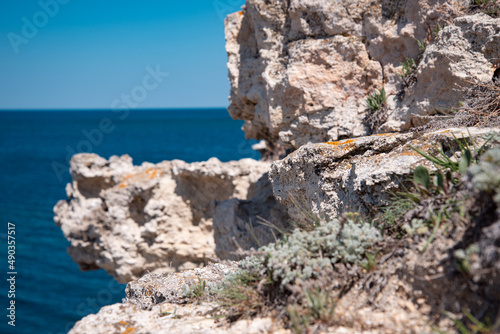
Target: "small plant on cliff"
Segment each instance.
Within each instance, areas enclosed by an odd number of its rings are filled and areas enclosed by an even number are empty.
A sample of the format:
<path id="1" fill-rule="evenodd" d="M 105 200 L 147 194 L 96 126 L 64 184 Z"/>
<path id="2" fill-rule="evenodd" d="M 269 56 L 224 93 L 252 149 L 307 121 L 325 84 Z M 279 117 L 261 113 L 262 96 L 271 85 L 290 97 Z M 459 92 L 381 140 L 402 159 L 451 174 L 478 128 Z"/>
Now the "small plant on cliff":
<path id="1" fill-rule="evenodd" d="M 253 268 L 249 268 L 239 269 L 221 282 L 216 293 L 218 302 L 226 311 L 226 315 L 230 321 L 235 321 L 242 318 L 247 318 L 263 312 L 267 304 L 272 306 L 262 288 L 257 287 L 262 280 L 266 281 L 265 277 L 263 277 Z"/>
<path id="2" fill-rule="evenodd" d="M 182 292 L 184 296 L 185 297 L 189 298 L 198 299 L 204 296 L 207 288 L 206 281 L 198 277 L 198 283 L 196 283 L 190 286 L 185 286 L 183 291 Z"/>
<path id="3" fill-rule="evenodd" d="M 417 40 L 416 38 L 416 42 L 417 42 L 420 53 L 424 53 L 426 49 L 426 47 L 425 40 Z"/>
<path id="4" fill-rule="evenodd" d="M 460 140 L 453 135 L 456 143 L 459 145 L 461 160 L 449 158 L 444 151 L 443 148 L 439 148 L 435 145 L 432 146 L 438 151 L 438 155 L 427 153 L 410 145 L 407 145 L 435 165 L 438 169 L 450 172 L 457 172 L 464 174 L 471 165 L 477 164 L 481 155 L 489 148 L 488 145 L 496 136 L 493 132 L 485 136 L 485 141 L 482 146 L 478 148 L 469 131 L 469 136 L 472 147 L 470 147 L 467 141 L 464 137 Z M 423 179 L 419 178 L 417 179 L 423 182 Z M 437 173 L 440 174 L 441 170 Z"/>
<path id="5" fill-rule="evenodd" d="M 467 194 L 463 185 L 462 176 L 466 173 L 470 166 L 477 163 L 480 155 L 484 153 L 488 143 L 493 139 L 493 133 L 487 136 L 483 145 L 478 148 L 469 132 L 471 147 L 465 138 L 461 140 L 454 137 L 460 151 L 455 157 L 449 157 L 442 148 L 434 147 L 438 154 L 426 152 L 409 145 L 414 150 L 434 164 L 437 170 L 431 173 L 426 167 L 422 166 L 415 168 L 413 177 L 414 191 L 408 191 L 399 194 L 408 199 L 405 203 L 411 203 L 412 207 L 408 212 L 404 214 L 403 225 L 400 225 L 400 229 L 408 234 L 427 234 L 429 228 L 432 231 L 422 251 L 426 250 L 435 237 L 444 222 L 455 222 L 466 221 L 467 211 L 465 205 Z"/>
<path id="6" fill-rule="evenodd" d="M 479 333 L 494 334 L 499 333 L 500 329 L 500 318 L 494 323 L 492 325 L 491 320 L 487 319 L 483 322 L 478 319 L 464 309 L 462 309 L 464 321 L 466 319 L 467 325 L 464 322 L 447 312 L 444 313 L 454 322 L 457 329 L 461 334 L 474 334 Z"/>
<path id="7" fill-rule="evenodd" d="M 440 31 L 446 26 L 444 25 L 440 25 L 442 24 L 437 23 L 432 30 L 433 30 L 433 34 L 435 39 L 439 36 Z"/>
<path id="8" fill-rule="evenodd" d="M 400 78 L 404 80 L 408 78 L 411 74 L 412 75 L 416 67 L 416 64 L 414 59 L 412 58 L 406 58 L 405 62 L 401 63 L 402 67 L 402 69 L 400 73 L 398 74 Z"/>
<path id="9" fill-rule="evenodd" d="M 477 165 L 471 167 L 470 171 L 473 176 L 473 181 L 476 187 L 481 190 L 485 191 L 492 194 L 495 202 L 500 204 L 500 147 L 497 146 L 487 151 Z"/>
<path id="10" fill-rule="evenodd" d="M 361 222 L 357 223 L 350 219 L 343 223 L 338 220 L 322 222 L 311 231 L 307 232 L 296 228 L 293 233 L 277 244 L 273 244 L 260 248 L 258 254 L 250 258 L 252 265 L 263 269 L 267 276 L 271 278 L 273 282 L 278 282 L 283 289 L 287 284 L 294 283 L 297 279 L 304 280 L 317 277 L 319 273 L 327 268 L 332 268 L 333 263 L 342 262 L 360 264 L 365 259 L 365 255 L 381 237 L 379 231 L 368 224 Z"/>
<path id="11" fill-rule="evenodd" d="M 290 320 L 290 327 L 294 333 L 298 334 L 311 332 L 311 327 L 321 325 L 329 325 L 333 323 L 336 304 L 332 299 L 330 295 L 330 291 L 324 291 L 321 289 L 317 288 L 312 290 L 308 289 L 305 292 L 305 299 L 301 305 L 295 304 L 287 308 L 288 316 Z"/>
<path id="12" fill-rule="evenodd" d="M 366 98 L 366 102 L 369 109 L 373 112 L 379 110 L 386 105 L 387 99 L 387 98 L 384 86 L 377 92 L 375 92 L 370 95 Z"/>

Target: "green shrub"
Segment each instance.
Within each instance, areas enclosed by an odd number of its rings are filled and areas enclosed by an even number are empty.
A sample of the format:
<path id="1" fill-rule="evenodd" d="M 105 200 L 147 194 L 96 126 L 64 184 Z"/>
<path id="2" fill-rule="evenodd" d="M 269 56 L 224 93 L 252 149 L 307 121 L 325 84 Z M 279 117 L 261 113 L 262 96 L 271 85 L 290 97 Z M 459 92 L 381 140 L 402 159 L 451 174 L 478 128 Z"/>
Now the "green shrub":
<path id="1" fill-rule="evenodd" d="M 500 147 L 497 146 L 487 151 L 482 157 L 478 165 L 472 166 L 469 170 L 473 177 L 473 184 L 479 189 L 495 195 L 494 196 L 495 203 L 500 203 Z"/>
<path id="2" fill-rule="evenodd" d="M 446 26 L 444 24 L 442 25 L 438 23 L 439 24 L 436 24 L 432 30 L 433 30 L 434 37 L 435 39 L 439 36 L 439 32 Z"/>
<path id="3" fill-rule="evenodd" d="M 184 287 L 183 285 L 182 295 L 186 298 L 190 298 L 197 299 L 203 297 L 207 291 L 207 286 L 206 281 L 198 277 L 198 283 L 196 283 L 190 286 L 185 285 Z"/>
<path id="4" fill-rule="evenodd" d="M 282 287 L 289 283 L 293 283 L 297 279 L 305 280 L 316 277 L 324 268 L 331 268 L 334 263 L 345 262 L 361 264 L 368 250 L 370 250 L 375 242 L 381 239 L 379 231 L 368 224 L 362 223 L 355 223 L 351 219 L 342 225 L 337 219 L 326 222 L 321 222 L 314 230 L 307 232 L 296 228 L 292 234 L 278 244 L 271 244 L 259 249 L 259 254 L 247 259 L 245 263 L 246 266 L 256 268 L 263 267 L 270 278 L 275 282 L 279 282 Z"/>
<path id="5" fill-rule="evenodd" d="M 425 166 L 419 166 L 415 168 L 413 177 L 414 191 L 400 192 L 400 196 L 410 199 L 413 203 L 414 209 L 408 211 L 404 216 L 406 222 L 401 228 L 407 234 L 427 234 L 426 228 L 432 230 L 431 234 L 422 251 L 426 250 L 435 237 L 443 222 L 457 222 L 466 219 L 468 214 L 465 203 L 467 197 L 463 190 L 463 177 L 468 170 L 478 175 L 477 186 L 481 189 L 489 191 L 495 177 L 500 186 L 500 164 L 495 167 L 483 165 L 484 169 L 478 169 L 478 161 L 484 153 L 488 149 L 487 144 L 495 138 L 495 134 L 491 133 L 485 137 L 485 142 L 481 147 L 477 147 L 475 142 L 469 132 L 469 143 L 464 137 L 461 141 L 455 137 L 455 141 L 461 151 L 454 157 L 448 157 L 443 148 L 433 145 L 438 154 L 425 152 L 410 145 L 407 145 L 435 165 L 437 171 L 430 173 Z M 497 154 L 500 159 L 500 150 Z M 487 159 L 488 161 L 497 159 L 493 159 Z"/>
<path id="6" fill-rule="evenodd" d="M 386 105 L 387 99 L 387 98 L 384 86 L 377 92 L 375 92 L 370 95 L 366 98 L 366 102 L 369 109 L 373 112 L 374 112 L 380 109 L 384 106 Z"/>
<path id="7" fill-rule="evenodd" d="M 416 65 L 415 60 L 412 58 L 406 58 L 406 61 L 402 63 L 401 62 L 402 67 L 402 71 L 398 74 L 400 78 L 404 79 L 403 80 L 409 77 L 414 71 L 416 67 Z"/>
<path id="8" fill-rule="evenodd" d="M 311 326 L 318 325 L 329 325 L 333 323 L 336 304 L 332 299 L 330 295 L 330 291 L 325 291 L 321 289 L 316 289 L 312 290 L 308 289 L 305 292 L 305 296 L 303 305 L 298 305 L 296 304 L 288 307 L 287 310 L 288 316 L 290 320 L 290 327 L 293 333 L 299 334 L 302 333 L 307 333 L 311 332 Z"/>
<path id="9" fill-rule="evenodd" d="M 416 42 L 417 42 L 420 53 L 424 53 L 426 49 L 426 46 L 424 38 L 423 40 L 417 40 L 416 38 Z"/>

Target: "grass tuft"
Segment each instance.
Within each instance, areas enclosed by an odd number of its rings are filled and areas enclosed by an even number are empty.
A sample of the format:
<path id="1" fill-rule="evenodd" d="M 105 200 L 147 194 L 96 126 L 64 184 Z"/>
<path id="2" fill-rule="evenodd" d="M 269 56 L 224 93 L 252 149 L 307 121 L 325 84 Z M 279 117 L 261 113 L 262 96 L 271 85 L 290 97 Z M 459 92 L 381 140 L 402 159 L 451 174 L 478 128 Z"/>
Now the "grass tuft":
<path id="1" fill-rule="evenodd" d="M 387 99 L 387 98 L 384 86 L 377 92 L 375 92 L 370 95 L 366 98 L 366 102 L 368 107 L 370 111 L 374 112 L 378 110 L 379 110 L 386 105 Z"/>

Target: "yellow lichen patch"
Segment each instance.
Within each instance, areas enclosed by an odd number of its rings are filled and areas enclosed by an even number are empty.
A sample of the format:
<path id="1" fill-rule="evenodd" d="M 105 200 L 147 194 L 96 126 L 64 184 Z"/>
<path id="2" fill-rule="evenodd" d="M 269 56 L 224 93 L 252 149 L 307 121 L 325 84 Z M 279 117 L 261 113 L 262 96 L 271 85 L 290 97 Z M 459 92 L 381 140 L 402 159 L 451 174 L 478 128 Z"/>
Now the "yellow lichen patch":
<path id="1" fill-rule="evenodd" d="M 126 326 L 130 325 L 129 324 L 129 322 L 124 321 L 120 321 L 118 324 Z"/>
<path id="2" fill-rule="evenodd" d="M 124 331 L 120 334 L 133 334 L 137 331 L 137 327 L 129 327 L 131 328 L 128 328 Z"/>
<path id="3" fill-rule="evenodd" d="M 415 151 L 411 150 L 406 150 L 400 153 L 399 154 L 399 155 L 406 156 L 420 156 L 420 154 Z"/>
<path id="4" fill-rule="evenodd" d="M 447 133 L 451 132 L 452 131 L 448 129 L 449 130 L 445 130 L 439 133 L 444 133 L 442 134 Z"/>
<path id="5" fill-rule="evenodd" d="M 156 178 L 158 175 L 159 174 L 157 169 L 153 168 L 151 168 L 145 171 L 147 172 L 145 172 L 149 177 L 151 179 Z"/>
<path id="6" fill-rule="evenodd" d="M 128 186 L 130 181 L 131 182 L 138 181 L 146 179 L 153 179 L 158 177 L 164 175 L 164 171 L 162 169 L 156 168 L 150 168 L 145 171 L 137 174 L 131 174 L 127 175 L 122 178 L 122 182 L 120 185 L 121 188 Z"/>
<path id="7" fill-rule="evenodd" d="M 375 136 L 392 136 L 395 134 L 393 133 L 385 133 L 381 134 L 375 134 Z"/>
<path id="8" fill-rule="evenodd" d="M 340 141 L 326 142 L 326 144 L 336 146 L 347 144 L 354 142 L 354 140 L 352 139 L 348 139 L 346 140 Z"/>

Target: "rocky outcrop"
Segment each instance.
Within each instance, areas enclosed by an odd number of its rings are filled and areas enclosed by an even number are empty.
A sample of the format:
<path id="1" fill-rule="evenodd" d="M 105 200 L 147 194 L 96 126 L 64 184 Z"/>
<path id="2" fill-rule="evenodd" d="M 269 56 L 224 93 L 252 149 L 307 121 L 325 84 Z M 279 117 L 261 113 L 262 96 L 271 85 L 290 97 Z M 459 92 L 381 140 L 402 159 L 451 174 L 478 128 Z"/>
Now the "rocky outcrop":
<path id="1" fill-rule="evenodd" d="M 181 334 L 199 334 L 203 333 L 226 334 L 234 333 L 255 334 L 280 333 L 291 333 L 289 330 L 275 329 L 275 321 L 270 318 L 258 318 L 238 321 L 230 326 L 222 326 L 212 314 L 218 306 L 214 304 L 190 304 L 184 305 L 168 304 L 154 306 L 152 310 L 143 310 L 132 304 L 115 304 L 103 307 L 98 313 L 89 315 L 77 322 L 68 334 L 91 334 L 114 333 L 158 333 Z"/>
<path id="2" fill-rule="evenodd" d="M 202 302 L 190 303 L 189 290 L 203 282 L 206 286 L 206 294 L 209 288 L 214 287 L 237 270 L 238 266 L 236 262 L 227 262 L 208 265 L 204 267 L 171 274 L 148 274 L 136 281 L 129 282 L 125 291 L 126 299 L 121 303 L 104 307 L 96 314 L 89 315 L 76 323 L 68 334 L 115 333 L 177 333 L 181 334 L 194 333 L 241 333 L 254 334 L 277 333 L 289 333 L 279 327 L 279 323 L 270 318 L 259 318 L 248 320 L 241 320 L 228 325 L 220 323 L 215 315 L 219 313 L 220 305 L 206 300 Z"/>
<path id="3" fill-rule="evenodd" d="M 219 306 L 206 299 L 189 305 L 185 293 L 198 284 L 216 284 L 237 268 L 234 262 L 211 264 L 201 269 L 196 267 L 221 259 L 239 260 L 249 249 L 274 241 L 290 220 L 303 221 L 309 213 L 335 218 L 345 212 L 359 212 L 370 217 L 387 203 L 392 192 L 399 191 L 417 165 L 434 166 L 409 146 L 435 153 L 434 144 L 441 145 L 448 156 L 458 157 L 459 148 L 454 137 L 468 136 L 468 129 L 444 129 L 432 132 L 385 133 L 369 136 L 373 132 L 405 130 L 425 123 L 430 115 L 445 113 L 459 104 L 462 89 L 476 80 L 488 81 L 500 71 L 500 20 L 481 14 L 466 16 L 463 11 L 469 0 L 357 0 L 353 1 L 289 0 L 247 0 L 242 12 L 230 15 L 225 22 L 231 91 L 229 112 L 233 118 L 245 120 L 243 128 L 248 138 L 263 139 L 257 146 L 265 159 L 271 160 L 290 152 L 285 158 L 272 164 L 250 160 L 222 163 L 216 159 L 190 164 L 178 160 L 134 166 L 129 156 L 105 159 L 92 154 L 76 155 L 71 162 L 72 183 L 67 186 L 68 200 L 59 202 L 55 208 L 56 221 L 70 242 L 69 253 L 83 270 L 104 268 L 120 282 L 128 282 L 125 303 L 109 306 L 79 321 L 70 333 L 140 332 L 203 333 L 248 333 L 289 332 L 269 318 L 258 318 L 222 325 L 213 320 Z M 430 325 L 444 308 L 459 313 L 463 299 L 470 306 L 486 295 L 497 297 L 499 222 L 485 226 L 461 223 L 453 228 L 450 235 L 437 233 L 433 243 L 417 234 L 401 240 L 388 240 L 372 269 L 351 266 L 339 267 L 360 280 L 332 279 L 339 296 L 335 312 L 340 320 L 331 333 L 387 333 L 420 333 L 430 331 Z M 366 97 L 384 86 L 388 99 L 376 128 L 367 125 Z M 467 277 L 456 272 L 457 260 L 469 265 L 471 279 L 492 288 L 482 295 L 472 289 Z M 410 57 L 416 61 L 406 78 L 400 78 L 402 62 Z M 470 128 L 475 142 L 480 144 L 488 129 Z M 491 269 L 478 264 L 497 268 L 485 278 L 473 276 Z M 454 322 L 443 317 L 443 328 L 451 329 Z M 480 247 L 479 255 L 470 256 L 470 246 Z M 471 245 L 468 234 L 479 236 Z"/>
<path id="4" fill-rule="evenodd" d="M 202 268 L 198 268 L 170 274 L 147 274 L 136 281 L 128 282 L 125 292 L 127 302 L 138 306 L 142 309 L 150 309 L 157 305 L 165 303 L 186 303 L 186 299 L 190 298 L 189 294 L 193 287 L 199 287 L 202 281 L 206 289 L 214 287 L 236 271 L 239 267 L 237 262 L 231 261 L 227 261 L 223 263 L 210 264 Z"/>
<path id="5" fill-rule="evenodd" d="M 500 20 L 491 18 L 485 14 L 478 14 L 471 16 L 466 16 L 455 19 L 452 24 L 442 29 L 436 41 L 427 47 L 415 72 L 416 83 L 407 91 L 401 101 L 396 101 L 396 108 L 390 112 L 392 122 L 399 123 L 411 119 L 413 125 L 419 125 L 418 116 L 438 113 L 448 113 L 453 108 L 457 108 L 463 99 L 462 88 L 470 86 L 472 82 L 491 82 L 495 70 L 500 64 Z"/>
<path id="6" fill-rule="evenodd" d="M 242 12 L 230 15 L 226 20 L 226 30 L 229 76 L 231 83 L 231 104 L 228 110 L 233 118 L 245 120 L 244 130 L 249 138 L 262 139 L 296 149 L 309 142 L 332 141 L 366 135 L 370 130 L 362 124 L 367 113 L 366 96 L 384 86 L 388 96 L 386 121 L 380 128 L 384 131 L 398 131 L 417 124 L 418 116 L 444 112 L 458 104 L 460 89 L 475 80 L 490 80 L 498 63 L 498 35 L 500 21 L 481 14 L 460 17 L 468 1 L 421 0 L 375 1 L 364 0 L 327 2 L 318 0 L 298 1 L 278 1 L 248 0 Z M 407 86 L 399 76 L 404 61 L 408 58 L 416 59 L 418 64 Z M 428 45 L 421 57 L 417 40 Z"/>
<path id="7" fill-rule="evenodd" d="M 433 164 L 408 146 L 410 145 L 426 152 L 435 150 L 434 145 L 442 145 L 449 156 L 460 151 L 453 135 L 459 138 L 468 137 L 467 129 L 449 129 L 422 134 L 414 133 L 398 134 L 385 134 L 333 142 L 305 145 L 282 160 L 273 163 L 270 174 L 275 196 L 282 203 L 287 206 L 292 219 L 302 221 L 306 218 L 303 213 L 311 211 L 319 216 L 328 212 L 333 218 L 345 212 L 360 212 L 364 214 L 373 214 L 380 207 L 386 204 L 391 194 L 399 190 L 414 168 L 420 164 L 433 169 Z M 482 143 L 483 137 L 491 129 L 468 129 L 476 143 Z"/>
<path id="8" fill-rule="evenodd" d="M 68 200 L 60 201 L 54 208 L 56 224 L 61 227 L 66 238 L 71 242 L 68 252 L 82 270 L 104 269 L 120 282 L 125 283 L 148 272 L 171 271 L 196 267 L 216 258 L 212 223 L 214 212 L 220 217 L 227 215 L 237 216 L 243 214 L 226 211 L 236 207 L 224 204 L 227 199 L 237 203 L 244 200 L 247 206 L 253 197 L 266 199 L 273 194 L 269 184 L 266 195 L 261 192 L 262 182 L 266 183 L 269 164 L 249 159 L 224 163 L 214 158 L 207 161 L 188 164 L 178 160 L 161 162 L 157 164 L 145 163 L 140 166 L 133 166 L 130 156 L 112 157 L 108 160 L 93 154 L 78 154 L 71 159 L 71 174 L 74 181 L 66 187 Z M 260 211 L 246 213 L 255 222 L 254 213 L 270 218 L 273 203 L 269 203 Z M 218 246 L 223 250 L 217 253 L 228 255 L 237 250 L 234 244 Z M 239 242 L 244 248 L 252 243 Z M 217 225 L 224 228 L 224 222 Z M 222 201 L 221 206 L 216 203 Z"/>

